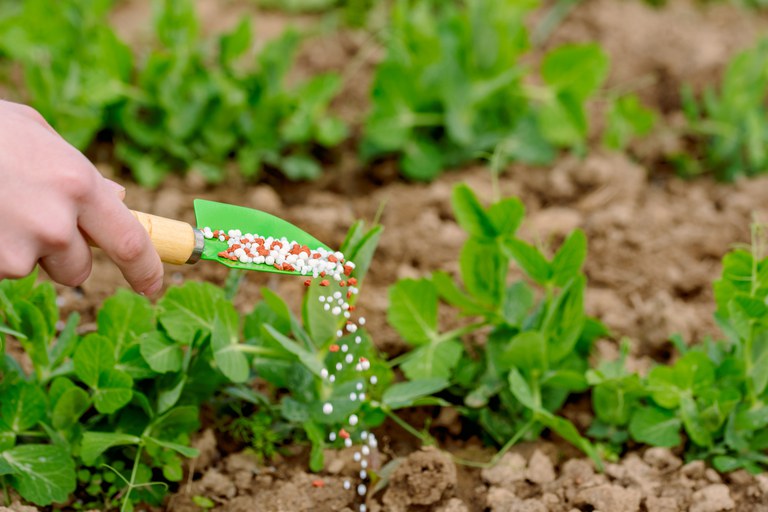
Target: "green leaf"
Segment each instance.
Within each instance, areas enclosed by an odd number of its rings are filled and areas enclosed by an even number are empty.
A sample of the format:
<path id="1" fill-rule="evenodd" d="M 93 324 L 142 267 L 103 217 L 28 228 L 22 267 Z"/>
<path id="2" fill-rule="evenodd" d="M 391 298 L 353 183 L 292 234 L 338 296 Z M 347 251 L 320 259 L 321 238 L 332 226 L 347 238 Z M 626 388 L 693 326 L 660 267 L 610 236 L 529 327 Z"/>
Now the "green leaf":
<path id="1" fill-rule="evenodd" d="M 674 447 L 681 444 L 680 429 L 683 423 L 672 412 L 654 407 L 645 407 L 636 410 L 631 419 L 629 426 L 629 430 L 634 440 L 654 446 L 669 447 Z"/>
<path id="2" fill-rule="evenodd" d="M 458 223 L 466 232 L 472 236 L 490 238 L 495 238 L 498 234 L 494 223 L 485 211 L 473 191 L 468 185 L 463 183 L 456 185 L 453 189 L 451 199 L 452 207 Z M 499 213 L 497 216 L 500 221 L 504 222 L 504 216 Z"/>
<path id="3" fill-rule="evenodd" d="M 387 312 L 387 318 L 390 325 L 395 328 L 404 340 L 410 344 L 417 345 L 429 343 L 437 338 L 437 310 L 438 304 L 437 291 L 433 283 L 426 279 L 404 279 L 389 288 L 389 306 Z"/>
<path id="4" fill-rule="evenodd" d="M 648 134 L 653 129 L 657 117 L 654 111 L 642 105 L 638 97 L 632 93 L 620 97 L 610 103 L 607 115 L 606 128 L 603 137 L 603 144 L 609 148 L 617 150 L 622 150 L 628 145 L 633 137 L 640 137 Z"/>
<path id="5" fill-rule="evenodd" d="M 462 278 L 467 289 L 474 297 L 488 305 L 493 306 L 500 304 L 505 290 L 508 267 L 508 260 L 495 242 L 485 242 L 477 238 L 471 238 L 463 246 L 460 256 L 460 266 Z"/>
<path id="6" fill-rule="evenodd" d="M 73 386 L 62 394 L 56 402 L 51 416 L 51 420 L 54 428 L 61 431 L 72 428 L 80 418 L 91 406 L 91 399 L 86 391 L 78 387 Z"/>
<path id="7" fill-rule="evenodd" d="M 412 406 L 417 399 L 431 395 L 443 390 L 449 385 L 449 380 L 442 378 L 425 378 L 394 384 L 387 389 L 382 396 L 382 404 L 394 410 L 395 409 Z"/>
<path id="8" fill-rule="evenodd" d="M 83 461 L 87 465 L 93 465 L 98 457 L 108 449 L 116 446 L 131 445 L 137 445 L 142 441 L 139 437 L 132 435 L 120 433 L 96 432 L 85 432 L 82 439 L 80 455 Z"/>
<path id="9" fill-rule="evenodd" d="M 0 400 L 0 424 L 5 424 L 8 428 L 16 433 L 20 433 L 30 429 L 43 420 L 46 414 L 47 406 L 45 394 L 40 387 L 31 383 L 21 382 L 2 391 L 2 400 Z"/>
<path id="10" fill-rule="evenodd" d="M 522 326 L 525 319 L 534 304 L 534 298 L 533 291 L 525 282 L 519 281 L 511 285 L 507 288 L 502 306 L 503 319 L 511 326 Z"/>
<path id="11" fill-rule="evenodd" d="M 105 300 L 97 316 L 98 333 L 111 340 L 113 346 L 117 352 L 116 357 L 122 354 L 124 346 L 133 342 L 141 335 L 148 332 L 154 331 L 155 327 L 154 309 L 148 299 L 137 294 L 121 288 L 111 297 Z"/>
<path id="12" fill-rule="evenodd" d="M 220 39 L 220 54 L 222 62 L 226 65 L 231 65 L 236 59 L 244 54 L 248 50 L 251 45 L 252 39 L 251 21 L 247 18 L 242 18 L 234 30 L 223 35 Z"/>
<path id="13" fill-rule="evenodd" d="M 118 370 L 106 370 L 101 373 L 96 387 L 94 387 L 94 393 L 93 398 L 95 407 L 100 413 L 109 414 L 113 413 L 120 409 L 129 403 L 132 397 L 133 391 L 133 379 L 125 372 Z"/>
<path id="14" fill-rule="evenodd" d="M 520 372 L 514 367 L 510 372 L 508 377 L 510 389 L 515 398 L 525 407 L 532 410 L 537 411 L 541 409 L 541 405 L 536 401 L 529 385 L 525 380 Z"/>
<path id="15" fill-rule="evenodd" d="M 564 242 L 555 255 L 551 263 L 551 268 L 552 274 L 551 279 L 554 284 L 561 287 L 566 285 L 570 280 L 578 276 L 585 259 L 587 251 L 587 243 L 586 238 L 582 230 L 578 229 L 572 232 Z"/>
<path id="16" fill-rule="evenodd" d="M 303 348 L 295 342 L 269 325 L 265 325 L 264 327 L 274 340 L 280 344 L 284 349 L 298 357 L 307 369 L 320 378 L 323 367 L 322 363 L 318 360 L 314 354 Z"/>
<path id="17" fill-rule="evenodd" d="M 199 454 L 199 450 L 195 448 L 177 443 L 162 440 L 152 437 L 146 437 L 146 440 L 157 445 L 174 451 L 185 457 L 190 458 L 196 458 Z"/>
<path id="18" fill-rule="evenodd" d="M 415 138 L 407 142 L 404 150 L 404 154 L 401 161 L 402 169 L 402 174 L 409 179 L 420 181 L 430 181 L 440 174 L 444 170 L 443 153 L 440 148 L 427 138 Z"/>
<path id="19" fill-rule="evenodd" d="M 284 175 L 291 180 L 297 181 L 300 180 L 314 180 L 318 178 L 322 175 L 322 168 L 316 160 L 307 155 L 292 155 L 281 159 L 280 167 Z"/>
<path id="20" fill-rule="evenodd" d="M 330 295 L 330 290 L 319 285 L 319 281 L 315 279 L 308 288 L 304 296 L 302 309 L 304 325 L 313 341 L 315 346 L 319 347 L 324 345 L 334 338 L 336 333 L 340 326 L 340 321 L 341 317 L 333 315 L 323 309 L 324 303 L 319 301 L 320 296 Z"/>
<path id="21" fill-rule="evenodd" d="M 461 290 L 450 275 L 441 271 L 437 271 L 432 274 L 432 282 L 435 286 L 440 297 L 448 303 L 461 309 L 463 315 L 482 315 L 488 312 L 487 308 L 480 304 L 472 297 Z"/>
<path id="22" fill-rule="evenodd" d="M 75 372 L 79 379 L 90 387 L 94 389 L 98 387 L 99 379 L 101 373 L 112 369 L 115 365 L 116 360 L 114 352 L 114 346 L 109 338 L 96 334 L 90 334 L 81 341 L 76 351 L 73 359 Z"/>
<path id="23" fill-rule="evenodd" d="M 543 285 L 550 281 L 552 273 L 552 269 L 549 263 L 539 250 L 523 241 L 518 239 L 507 240 L 505 245 L 517 263 L 529 277 L 539 284 Z"/>
<path id="24" fill-rule="evenodd" d="M 562 45 L 551 51 L 544 57 L 541 67 L 542 76 L 545 82 L 559 91 L 567 91 L 574 95 L 579 101 L 583 101 L 596 91 L 604 81 L 607 76 L 609 64 L 608 56 L 598 44 L 591 43 L 589 44 L 574 44 Z"/>
<path id="25" fill-rule="evenodd" d="M 221 307 L 220 303 L 225 304 L 224 308 L 232 305 L 224 301 L 224 293 L 222 289 L 207 283 L 189 281 L 181 287 L 170 288 L 158 304 L 160 310 L 159 320 L 169 335 L 174 341 L 187 345 L 191 343 L 196 333 L 201 332 L 208 333 L 212 330 L 214 321 Z"/>
<path id="26" fill-rule="evenodd" d="M 30 444 L 19 446 L 0 452 L 0 475 L 10 469 L 12 485 L 24 499 L 41 506 L 45 506 L 55 502 L 60 503 L 66 502 L 70 494 L 75 491 L 76 483 L 74 462 L 68 453 L 61 447 L 53 445 L 38 445 Z M 2 470 L 6 465 L 6 471 Z"/>
<path id="27" fill-rule="evenodd" d="M 492 204 L 488 209 L 487 214 L 493 224 L 497 236 L 506 237 L 510 237 L 514 236 L 522 221 L 525 215 L 525 208 L 522 202 L 516 197 L 505 198 L 496 203 Z"/>
<path id="28" fill-rule="evenodd" d="M 423 345 L 413 350 L 401 364 L 401 368 L 406 376 L 411 380 L 427 378 L 449 378 L 456 367 L 463 352 L 463 346 L 458 340 L 446 340 L 438 343 Z"/>
<path id="29" fill-rule="evenodd" d="M 705 427 L 704 421 L 695 402 L 690 396 L 683 394 L 680 400 L 680 416 L 686 431 L 694 443 L 699 446 L 710 448 L 713 443 L 711 435 Z"/>
<path id="30" fill-rule="evenodd" d="M 246 356 L 240 349 L 238 337 L 238 316 L 236 310 L 227 308 L 226 315 L 215 319 L 211 337 L 211 345 L 214 355 L 214 360 L 218 368 L 227 378 L 236 383 L 245 382 L 249 376 L 249 365 Z"/>
<path id="31" fill-rule="evenodd" d="M 537 411 L 537 418 L 542 424 L 554 431 L 564 439 L 578 448 L 593 460 L 598 469 L 602 470 L 603 465 L 599 455 L 594 447 L 588 440 L 581 436 L 577 429 L 571 422 L 564 418 L 556 416 L 546 411 Z"/>
<path id="32" fill-rule="evenodd" d="M 154 331 L 142 335 L 139 341 L 141 355 L 153 371 L 160 373 L 173 372 L 180 371 L 182 367 L 183 353 L 182 348 L 160 331 Z"/>
<path id="33" fill-rule="evenodd" d="M 534 331 L 528 331 L 519 334 L 510 340 L 509 344 L 503 355 L 504 361 L 515 366 L 525 374 L 529 374 L 534 371 L 540 374 L 546 371 L 548 367 L 547 353 L 547 341 L 541 333 Z"/>

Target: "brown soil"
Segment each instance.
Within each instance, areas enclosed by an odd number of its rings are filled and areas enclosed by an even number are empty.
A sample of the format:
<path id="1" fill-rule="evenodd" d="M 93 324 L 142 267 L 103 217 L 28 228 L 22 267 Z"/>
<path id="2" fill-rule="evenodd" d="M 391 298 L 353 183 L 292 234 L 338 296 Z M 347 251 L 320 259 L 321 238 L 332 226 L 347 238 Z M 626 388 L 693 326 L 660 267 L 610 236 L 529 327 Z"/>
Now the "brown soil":
<path id="1" fill-rule="evenodd" d="M 589 241 L 587 309 L 611 328 L 613 340 L 629 337 L 635 358 L 663 360 L 670 356 L 668 336 L 679 332 L 689 344 L 718 333 L 711 318 L 714 308 L 710 282 L 719 275 L 719 259 L 735 245 L 748 243 L 752 219 L 768 220 L 768 177 L 723 186 L 707 179 L 685 182 L 621 154 L 596 152 L 584 160 L 564 156 L 550 170 L 513 166 L 500 179 L 501 194 L 520 196 L 529 212 L 521 233 L 544 247 L 554 247 L 576 226 L 585 230 Z M 517 446 L 494 467 L 480 471 L 456 464 L 443 452 L 433 449 L 421 451 L 389 425 L 380 433 L 382 462 L 397 465 L 384 489 L 367 496 L 368 511 L 593 511 L 700 512 L 768 510 L 768 476 L 752 477 L 741 472 L 722 476 L 698 462 L 686 464 L 668 450 L 653 449 L 628 454 L 601 474 L 565 446 L 545 443 Z M 351 152 L 344 152 L 331 172 L 314 184 L 246 184 L 234 177 L 227 185 L 211 189 L 193 175 L 169 180 L 162 188 L 149 192 L 129 183 L 126 203 L 132 208 L 195 223 L 191 199 L 199 197 L 261 209 L 292 221 L 331 245 L 338 245 L 355 219 L 373 220 L 380 209 L 385 232 L 358 304 L 380 349 L 394 355 L 405 349 L 397 334 L 386 325 L 387 288 L 400 278 L 423 276 L 436 269 L 457 273 L 457 257 L 465 235 L 454 222 L 450 206 L 451 186 L 466 181 L 485 202 L 493 198 L 489 171 L 481 165 L 449 173 L 430 184 L 403 183 L 390 163 L 365 173 Z M 676 0 L 656 11 L 638 0 L 589 0 L 577 7 L 546 44 L 597 39 L 612 56 L 611 87 L 637 90 L 646 102 L 665 112 L 674 126 L 681 83 L 711 83 L 734 52 L 749 45 L 768 24 L 766 17 L 724 5 L 704 8 L 689 0 Z M 360 501 L 353 489 L 344 490 L 336 456 L 329 453 L 327 470 L 317 476 L 306 473 L 306 454 L 275 461 L 274 467 L 258 464 L 246 455 L 221 453 L 209 432 L 204 457 L 193 463 L 190 480 L 169 503 L 169 510 L 200 510 L 190 500 L 198 493 L 212 498 L 220 511 L 357 511 Z M 364 33 L 344 32 L 337 35 L 321 35 L 305 46 L 299 60 L 302 72 L 341 69 L 356 79 L 335 106 L 342 117 L 358 124 L 364 114 L 371 66 L 381 54 Z M 126 283 L 102 253 L 96 253 L 92 276 L 77 290 L 60 287 L 64 312 L 78 311 L 91 322 L 98 304 Z M 253 272 L 243 282 L 235 304 L 244 311 L 253 306 L 263 285 L 275 290 L 296 307 L 304 288 L 299 280 Z M 214 32 L 231 25 L 242 12 L 259 12 L 252 3 L 235 1 L 220 9 L 217 0 L 199 1 L 206 14 L 206 30 Z M 132 0 L 121 3 L 115 19 L 132 43 L 141 46 L 147 2 Z M 190 267 L 165 267 L 168 286 L 188 279 L 224 283 L 227 268 L 205 261 Z M 634 150 L 646 163 L 678 144 L 675 134 L 662 130 Z M 275 13 L 257 13 L 258 33 L 270 38 L 294 19 Z M 491 454 L 472 441 L 452 444 L 449 452 L 466 458 L 487 459 Z M 611 353 L 615 344 L 603 341 L 600 353 Z M 299 24 L 309 24 L 311 17 L 299 17 Z M 454 320 L 445 315 L 443 328 Z"/>

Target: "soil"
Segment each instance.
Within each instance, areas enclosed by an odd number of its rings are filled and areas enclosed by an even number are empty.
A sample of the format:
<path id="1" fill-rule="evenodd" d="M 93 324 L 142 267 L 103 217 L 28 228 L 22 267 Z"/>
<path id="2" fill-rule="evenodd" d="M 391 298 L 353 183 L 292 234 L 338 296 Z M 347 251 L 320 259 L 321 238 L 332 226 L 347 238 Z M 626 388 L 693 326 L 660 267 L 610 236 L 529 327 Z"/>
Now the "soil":
<path id="1" fill-rule="evenodd" d="M 685 181 L 668 174 L 658 158 L 681 143 L 673 131 L 678 117 L 680 85 L 714 83 L 732 54 L 752 44 L 768 25 L 768 17 L 724 4 L 706 6 L 691 0 L 672 0 L 663 9 L 654 9 L 639 0 L 590 0 L 581 2 L 550 37 L 545 46 L 574 41 L 599 41 L 613 58 L 609 87 L 637 91 L 645 102 L 665 113 L 665 126 L 627 154 L 596 152 L 583 159 L 566 155 L 550 168 L 511 166 L 500 178 L 500 193 L 520 197 L 528 212 L 521 234 L 544 247 L 556 247 L 569 231 L 580 226 L 588 237 L 586 308 L 610 328 L 611 337 L 598 343 L 598 357 L 615 354 L 616 340 L 626 337 L 632 343 L 632 364 L 641 370 L 671 357 L 670 334 L 679 333 L 689 344 L 719 334 L 712 319 L 714 308 L 711 283 L 719 274 L 721 257 L 734 246 L 749 243 L 751 222 L 768 219 L 768 177 L 722 185 L 707 178 Z M 742 472 L 720 475 L 700 462 L 684 464 L 677 453 L 655 448 L 628 453 L 617 463 L 607 464 L 604 472 L 563 444 L 544 441 L 516 446 L 493 467 L 481 470 L 455 464 L 453 456 L 487 461 L 493 453 L 476 441 L 447 440 L 441 449 L 420 447 L 395 427 L 387 424 L 380 433 L 379 458 L 388 475 L 387 485 L 367 493 L 368 511 L 515 512 L 633 511 L 668 512 L 768 511 L 768 475 L 751 476 Z M 379 212 L 385 233 L 357 303 L 380 350 L 395 356 L 407 348 L 386 322 L 387 288 L 400 278 L 423 276 L 436 269 L 457 273 L 457 257 L 465 235 L 454 222 L 449 202 L 452 185 L 467 182 L 485 202 L 494 195 L 488 168 L 478 165 L 447 173 L 429 185 L 401 181 L 392 162 L 364 169 L 348 146 L 338 153 L 320 182 L 290 185 L 270 178 L 259 184 L 244 183 L 234 174 L 225 186 L 207 187 L 195 174 L 170 179 L 159 189 L 151 192 L 132 184 L 106 163 L 100 170 L 127 185 L 126 204 L 131 208 L 194 223 L 192 199 L 198 197 L 261 209 L 290 220 L 332 246 L 341 244 L 348 227 L 357 219 L 374 220 Z M 306 472 L 307 453 L 279 457 L 266 466 L 246 454 L 221 450 L 211 430 L 196 441 L 203 454 L 190 464 L 189 479 L 169 502 L 168 511 L 200 511 L 191 498 L 201 494 L 214 500 L 217 511 L 357 511 L 361 502 L 354 489 L 344 489 L 343 454 L 328 453 L 325 471 L 317 475 Z M 348 31 L 319 34 L 303 47 L 296 75 L 336 69 L 352 77 L 334 110 L 357 127 L 364 116 L 371 69 L 382 52 L 367 33 Z M 254 13 L 257 37 L 272 38 L 289 24 L 308 27 L 320 18 L 260 11 L 253 2 L 199 0 L 208 34 L 233 25 L 241 13 Z M 78 289 L 59 287 L 63 312 L 78 311 L 91 323 L 100 302 L 126 283 L 104 255 L 96 251 L 92 276 Z M 253 272 L 246 277 L 235 300 L 239 309 L 248 311 L 259 298 L 261 286 L 271 287 L 297 308 L 303 291 L 301 280 Z M 123 35 L 137 48 L 146 43 L 146 0 L 121 1 L 113 19 Z M 167 286 L 193 279 L 223 284 L 227 268 L 204 261 L 191 267 L 166 267 Z M 456 320 L 446 313 L 440 320 L 447 329 Z"/>

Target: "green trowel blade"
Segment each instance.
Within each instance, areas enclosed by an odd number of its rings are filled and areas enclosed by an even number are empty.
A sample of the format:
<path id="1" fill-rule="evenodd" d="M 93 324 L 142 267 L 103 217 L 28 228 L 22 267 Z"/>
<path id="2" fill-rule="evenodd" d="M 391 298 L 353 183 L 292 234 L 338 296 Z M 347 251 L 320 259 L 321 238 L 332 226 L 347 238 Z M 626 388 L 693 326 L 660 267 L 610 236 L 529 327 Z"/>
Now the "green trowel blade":
<path id="1" fill-rule="evenodd" d="M 286 221 L 268 213 L 254 209 L 206 200 L 194 199 L 194 208 L 198 230 L 206 227 L 227 231 L 234 229 L 240 230 L 244 234 L 249 233 L 263 237 L 284 238 L 308 246 L 312 251 L 321 248 L 331 250 L 328 246 L 294 225 Z M 276 269 L 272 266 L 264 264 L 246 263 L 220 258 L 218 253 L 227 249 L 227 243 L 214 239 L 206 239 L 201 259 L 215 261 L 232 268 L 261 271 L 285 274 L 299 275 L 299 272 L 290 272 Z"/>

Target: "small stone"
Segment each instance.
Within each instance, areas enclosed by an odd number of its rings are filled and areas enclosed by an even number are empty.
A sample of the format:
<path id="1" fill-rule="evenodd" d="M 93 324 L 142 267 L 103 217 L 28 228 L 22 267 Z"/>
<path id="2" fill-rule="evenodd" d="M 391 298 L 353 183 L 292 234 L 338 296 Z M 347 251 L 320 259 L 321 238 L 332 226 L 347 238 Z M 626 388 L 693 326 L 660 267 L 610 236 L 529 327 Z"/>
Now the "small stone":
<path id="1" fill-rule="evenodd" d="M 647 512 L 677 512 L 681 509 L 678 505 L 677 500 L 671 497 L 662 497 L 648 496 L 645 501 Z"/>
<path id="2" fill-rule="evenodd" d="M 705 487 L 694 493 L 692 497 L 692 504 L 688 512 L 718 512 L 735 509 L 735 502 L 731 497 L 728 487 L 723 484 L 713 484 Z"/>
<path id="3" fill-rule="evenodd" d="M 494 467 L 482 470 L 481 475 L 484 481 L 489 484 L 504 487 L 510 487 L 513 482 L 525 480 L 526 474 L 526 462 L 524 457 L 517 453 L 509 453 L 508 451 Z"/>
<path id="4" fill-rule="evenodd" d="M 436 512 L 469 512 L 469 509 L 465 503 L 461 500 L 457 498 L 451 498 L 446 504 L 436 509 Z"/>
<path id="5" fill-rule="evenodd" d="M 563 464 L 561 470 L 562 476 L 580 482 L 586 481 L 593 477 L 595 473 L 592 464 L 585 459 L 570 459 Z"/>
<path id="6" fill-rule="evenodd" d="M 715 470 L 711 468 L 707 468 L 705 471 L 705 475 L 704 475 L 706 479 L 707 480 L 712 483 L 722 483 L 722 479 L 719 474 Z"/>
<path id="7" fill-rule="evenodd" d="M 763 473 L 758 475 L 756 474 L 754 478 L 763 494 L 768 494 L 768 474 Z"/>
<path id="8" fill-rule="evenodd" d="M 625 488 L 619 485 L 611 484 L 604 484 L 589 488 L 579 490 L 573 500 L 574 504 L 578 506 L 591 505 L 595 510 L 606 511 L 638 512 L 640 507 L 641 494 L 639 490 L 632 488 Z"/>
<path id="9" fill-rule="evenodd" d="M 707 469 L 704 461 L 696 460 L 684 465 L 681 469 L 681 473 L 685 476 L 691 479 L 699 479 L 703 478 L 706 470 Z"/>
<path id="10" fill-rule="evenodd" d="M 498 512 L 507 511 L 516 503 L 520 501 L 511 490 L 500 487 L 490 487 L 486 496 L 486 504 L 490 511 L 491 512 Z"/>
<path id="11" fill-rule="evenodd" d="M 538 485 L 553 482 L 556 478 L 554 467 L 551 460 L 541 451 L 536 449 L 530 459 L 526 473 L 526 479 Z"/>
<path id="12" fill-rule="evenodd" d="M 675 470 L 682 466 L 682 460 L 673 454 L 668 448 L 656 447 L 652 447 L 645 451 L 643 455 L 643 460 L 651 466 L 663 472 Z"/>
<path id="13" fill-rule="evenodd" d="M 203 490 L 219 497 L 231 498 L 235 496 L 237 492 L 236 486 L 230 477 L 216 470 L 212 469 L 207 471 L 201 480 L 200 484 Z"/>

